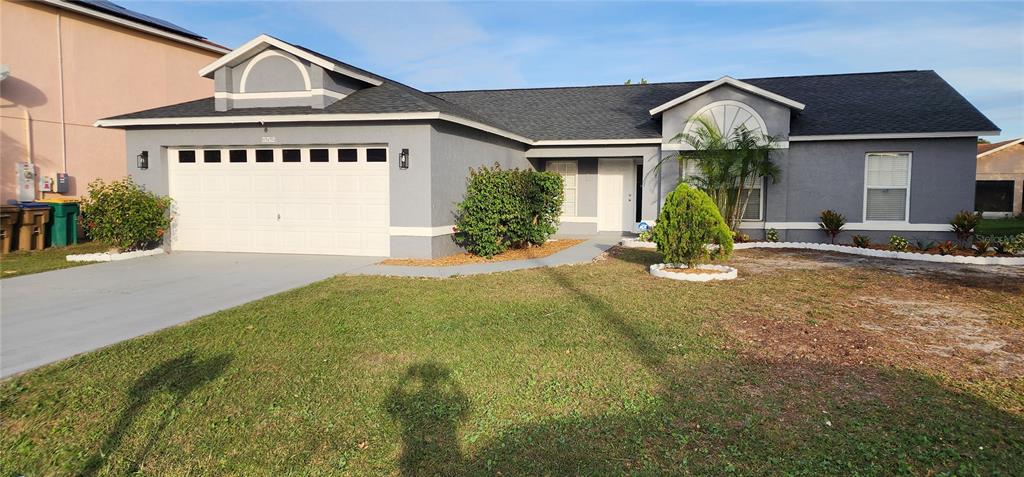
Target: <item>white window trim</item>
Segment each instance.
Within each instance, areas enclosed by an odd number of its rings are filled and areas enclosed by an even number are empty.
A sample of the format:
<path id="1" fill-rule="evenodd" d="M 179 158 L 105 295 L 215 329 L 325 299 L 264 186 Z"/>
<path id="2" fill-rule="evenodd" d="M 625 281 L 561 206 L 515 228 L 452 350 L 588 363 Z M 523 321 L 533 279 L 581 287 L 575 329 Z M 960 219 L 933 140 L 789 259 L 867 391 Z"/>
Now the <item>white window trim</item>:
<path id="1" fill-rule="evenodd" d="M 571 213 L 563 208 L 560 219 L 565 222 L 572 222 L 578 215 L 578 207 L 580 198 L 579 191 L 579 183 L 578 162 L 574 160 L 556 160 L 554 161 L 547 161 L 545 169 L 549 171 L 552 165 L 557 164 L 571 164 L 573 171 L 573 175 L 575 178 L 575 185 L 573 189 L 575 192 L 575 199 L 573 203 L 573 209 Z M 563 194 L 565 189 L 564 180 L 563 181 Z"/>
<path id="2" fill-rule="evenodd" d="M 764 193 L 765 179 L 763 176 L 754 180 L 759 180 L 760 184 L 758 188 L 759 193 L 758 214 L 756 218 L 752 219 L 747 219 L 743 218 L 744 213 L 741 213 L 741 222 L 753 222 L 762 223 L 764 220 Z M 745 209 L 743 212 L 745 213 Z"/>
<path id="3" fill-rule="evenodd" d="M 904 224 L 910 222 L 910 206 L 911 190 L 913 153 L 910 151 L 876 151 L 865 153 L 864 160 L 864 185 L 862 193 L 862 224 Z M 868 187 L 868 158 L 873 154 L 906 154 L 908 158 L 907 165 L 907 176 L 905 206 L 904 220 L 867 220 L 867 192 L 869 189 L 895 189 L 892 187 Z"/>

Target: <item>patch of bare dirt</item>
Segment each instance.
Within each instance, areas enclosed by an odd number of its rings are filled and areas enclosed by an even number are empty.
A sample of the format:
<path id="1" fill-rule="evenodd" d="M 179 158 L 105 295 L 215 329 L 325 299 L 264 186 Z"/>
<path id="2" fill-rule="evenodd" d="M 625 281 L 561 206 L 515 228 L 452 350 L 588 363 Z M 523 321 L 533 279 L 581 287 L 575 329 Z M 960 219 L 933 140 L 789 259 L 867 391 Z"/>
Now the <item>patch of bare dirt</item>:
<path id="1" fill-rule="evenodd" d="M 888 271 L 904 276 L 939 274 L 957 277 L 1002 280 L 1020 280 L 1019 284 L 1024 285 L 1024 266 L 989 266 L 937 263 L 867 257 L 833 252 L 793 249 L 746 249 L 736 251 L 730 264 L 741 270 L 756 274 L 770 273 L 788 270 L 815 270 L 827 268 L 864 268 Z"/>
<path id="2" fill-rule="evenodd" d="M 923 297 L 897 298 L 882 296 L 862 296 L 844 319 L 801 320 L 790 317 L 774 319 L 762 316 L 748 316 L 729 322 L 729 329 L 745 346 L 745 350 L 762 359 L 805 362 L 819 362 L 841 365 L 859 365 L 867 363 L 916 368 L 921 371 L 963 379 L 1004 378 L 1014 379 L 1024 376 L 1024 331 L 997 323 L 985 311 L 969 306 L 949 303 Z"/>

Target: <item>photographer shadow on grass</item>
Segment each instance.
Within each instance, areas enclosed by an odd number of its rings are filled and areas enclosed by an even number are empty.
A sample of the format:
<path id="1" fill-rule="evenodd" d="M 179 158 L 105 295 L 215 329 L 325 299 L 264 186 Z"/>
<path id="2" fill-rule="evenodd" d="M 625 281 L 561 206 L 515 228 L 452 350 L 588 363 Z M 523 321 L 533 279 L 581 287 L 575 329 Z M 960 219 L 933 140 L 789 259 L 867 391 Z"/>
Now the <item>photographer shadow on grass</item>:
<path id="1" fill-rule="evenodd" d="M 113 453 L 117 452 L 130 433 L 135 422 L 145 411 L 150 402 L 162 394 L 170 394 L 172 403 L 166 408 L 157 413 L 160 417 L 157 423 L 147 431 L 148 435 L 144 444 L 134 457 L 125 460 L 130 461 L 130 467 L 123 472 L 129 474 L 136 472 L 156 445 L 175 414 L 192 392 L 221 375 L 232 358 L 227 354 L 219 354 L 209 358 L 197 359 L 194 353 L 189 352 L 175 358 L 162 362 L 139 377 L 128 392 L 128 405 L 122 412 L 97 452 L 88 459 L 81 474 L 88 476 L 97 474 Z"/>

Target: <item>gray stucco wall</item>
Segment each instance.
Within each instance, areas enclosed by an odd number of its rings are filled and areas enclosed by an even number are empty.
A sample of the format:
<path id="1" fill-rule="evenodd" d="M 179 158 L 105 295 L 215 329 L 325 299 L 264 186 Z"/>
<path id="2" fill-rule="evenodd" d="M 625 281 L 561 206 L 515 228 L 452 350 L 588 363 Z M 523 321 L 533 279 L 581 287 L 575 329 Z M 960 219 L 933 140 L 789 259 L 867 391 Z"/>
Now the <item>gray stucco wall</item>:
<path id="1" fill-rule="evenodd" d="M 506 169 L 516 168 L 532 169 L 531 163 L 525 159 L 524 152 L 525 148 L 514 141 L 456 124 L 438 121 L 432 124 L 430 139 L 430 162 L 432 211 L 430 217 L 432 226 L 453 225 L 455 205 L 463 200 L 469 169 L 497 164 Z M 411 150 L 410 170 L 416 160 Z"/>
<path id="2" fill-rule="evenodd" d="M 674 137 L 682 132 L 684 127 L 691 117 L 701 108 L 713 102 L 725 100 L 734 100 L 745 104 L 753 109 L 762 117 L 768 130 L 767 134 L 774 136 L 782 140 L 788 139 L 790 128 L 790 108 L 757 95 L 751 94 L 728 85 L 724 85 L 706 92 L 662 113 L 663 140 L 667 143 Z"/>
<path id="3" fill-rule="evenodd" d="M 793 142 L 781 165 L 782 174 L 778 184 L 768 186 L 768 221 L 817 222 L 822 209 L 832 209 L 844 214 L 850 222 L 863 222 L 865 155 L 869 152 L 912 152 L 909 221 L 913 223 L 941 224 L 949 221 L 956 212 L 962 210 L 973 210 L 976 143 L 975 138 L 951 138 L 941 139 Z"/>

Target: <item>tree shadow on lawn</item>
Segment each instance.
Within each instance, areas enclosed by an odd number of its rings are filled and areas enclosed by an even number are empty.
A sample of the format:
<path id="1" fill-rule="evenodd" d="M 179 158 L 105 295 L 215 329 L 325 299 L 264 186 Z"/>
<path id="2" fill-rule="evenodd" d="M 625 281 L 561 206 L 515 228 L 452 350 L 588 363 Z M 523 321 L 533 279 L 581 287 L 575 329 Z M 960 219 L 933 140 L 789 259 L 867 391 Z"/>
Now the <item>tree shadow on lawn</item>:
<path id="1" fill-rule="evenodd" d="M 623 407 L 603 414 L 554 417 L 498 430 L 496 439 L 462 450 L 458 430 L 471 405 L 443 365 L 427 362 L 411 366 L 390 393 L 383 406 L 402 426 L 402 475 L 589 475 L 711 473 L 774 474 L 782 473 L 831 474 L 862 474 L 1015 473 L 1024 462 L 1024 420 L 975 397 L 947 387 L 933 378 L 911 371 L 858 366 L 837 366 L 798 362 L 766 361 L 741 356 L 690 365 L 681 364 L 652 340 L 634 321 L 580 287 L 563 271 L 546 269 L 552 278 L 619 334 L 627 348 L 660 383 L 650 394 L 623 397 Z"/>
<path id="2" fill-rule="evenodd" d="M 209 358 L 197 360 L 195 354 L 190 352 L 158 364 L 139 377 L 128 392 L 128 403 L 97 452 L 88 459 L 81 473 L 83 475 L 96 475 L 111 455 L 120 448 L 137 418 L 143 413 L 149 402 L 159 395 L 165 393 L 170 394 L 173 398 L 172 404 L 159 413 L 161 417 L 157 425 L 151 430 L 143 446 L 130 461 L 130 467 L 123 472 L 129 475 L 136 472 L 157 443 L 177 410 L 191 393 L 221 375 L 232 358 L 229 354 L 219 354 Z"/>

